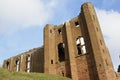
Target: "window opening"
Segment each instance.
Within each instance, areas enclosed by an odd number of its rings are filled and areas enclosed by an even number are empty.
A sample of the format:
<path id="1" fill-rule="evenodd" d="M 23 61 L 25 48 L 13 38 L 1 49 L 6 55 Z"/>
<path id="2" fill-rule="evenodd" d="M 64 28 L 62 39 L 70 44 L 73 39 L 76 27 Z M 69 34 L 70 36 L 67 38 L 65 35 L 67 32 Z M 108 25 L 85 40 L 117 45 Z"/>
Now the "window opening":
<path id="1" fill-rule="evenodd" d="M 76 44 L 78 52 L 78 55 L 83 54 L 87 53 L 86 52 L 86 49 L 84 39 L 83 37 L 79 37 L 78 39 L 77 37 Z"/>
<path id="2" fill-rule="evenodd" d="M 52 30 L 50 30 L 50 33 L 52 33 Z"/>
<path id="3" fill-rule="evenodd" d="M 84 39 L 83 37 L 79 37 L 78 39 L 77 37 L 76 44 L 76 45 L 81 44 L 79 45 L 84 45 L 85 44 Z"/>
<path id="4" fill-rule="evenodd" d="M 108 66 L 108 63 L 106 59 L 105 61 L 107 66 Z"/>
<path id="5" fill-rule="evenodd" d="M 27 71 L 29 74 L 30 70 L 30 69 L 28 69 Z"/>
<path id="6" fill-rule="evenodd" d="M 27 72 L 30 72 L 30 59 L 31 61 L 30 57 L 31 58 L 29 54 L 27 57 Z"/>
<path id="7" fill-rule="evenodd" d="M 65 44 L 61 43 L 59 44 L 58 45 L 58 54 L 59 60 L 60 62 L 65 61 L 65 56 L 64 45 Z"/>
<path id="8" fill-rule="evenodd" d="M 77 45 L 78 55 L 82 54 L 81 51 L 80 45 L 79 44 Z"/>
<path id="9" fill-rule="evenodd" d="M 102 46 L 102 41 L 100 39 L 100 43 Z"/>
<path id="10" fill-rule="evenodd" d="M 20 61 L 18 60 L 16 60 L 16 72 L 18 72 L 20 67 Z"/>
<path id="11" fill-rule="evenodd" d="M 62 33 L 61 29 L 58 29 L 59 34 L 61 34 Z"/>
<path id="12" fill-rule="evenodd" d="M 10 67 L 10 64 L 7 60 L 7 68 L 9 71 Z"/>
<path id="13" fill-rule="evenodd" d="M 51 60 L 51 64 L 53 64 L 53 60 Z"/>
<path id="14" fill-rule="evenodd" d="M 75 26 L 78 27 L 79 27 L 79 23 L 77 22 L 75 22 Z"/>
<path id="15" fill-rule="evenodd" d="M 62 71 L 62 76 L 64 76 L 64 71 Z"/>

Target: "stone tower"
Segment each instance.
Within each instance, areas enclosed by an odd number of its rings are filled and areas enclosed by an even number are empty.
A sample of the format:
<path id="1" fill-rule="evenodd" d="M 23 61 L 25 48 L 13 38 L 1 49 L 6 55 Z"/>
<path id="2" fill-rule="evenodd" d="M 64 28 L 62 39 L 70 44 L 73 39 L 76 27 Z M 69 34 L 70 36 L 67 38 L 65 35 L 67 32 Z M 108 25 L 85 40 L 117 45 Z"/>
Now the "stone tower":
<path id="1" fill-rule="evenodd" d="M 93 6 L 91 3 L 84 3 L 81 8 L 81 12 L 78 16 L 67 22 L 58 26 L 57 25 L 53 25 L 47 24 L 45 28 L 44 29 L 44 72 L 47 73 L 54 74 L 58 74 L 63 76 L 70 77 L 74 80 L 116 80 L 116 76 L 114 71 L 112 62 L 107 48 L 104 41 L 103 37 L 98 20 Z"/>

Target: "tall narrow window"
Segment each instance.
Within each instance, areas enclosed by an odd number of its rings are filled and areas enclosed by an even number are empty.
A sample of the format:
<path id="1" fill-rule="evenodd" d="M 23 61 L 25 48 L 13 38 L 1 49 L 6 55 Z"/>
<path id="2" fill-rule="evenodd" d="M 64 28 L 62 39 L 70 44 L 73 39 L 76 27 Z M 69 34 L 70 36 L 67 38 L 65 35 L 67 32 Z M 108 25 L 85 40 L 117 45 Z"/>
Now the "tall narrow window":
<path id="1" fill-rule="evenodd" d="M 64 76 L 64 71 L 62 71 L 62 76 Z"/>
<path id="2" fill-rule="evenodd" d="M 50 33 L 52 33 L 52 29 L 50 29 Z"/>
<path id="3" fill-rule="evenodd" d="M 58 45 L 58 54 L 59 60 L 60 62 L 65 61 L 65 56 L 64 45 L 65 44 L 61 43 L 59 44 Z"/>
<path id="4" fill-rule="evenodd" d="M 58 33 L 61 34 L 62 33 L 61 29 L 62 28 L 58 29 Z"/>
<path id="5" fill-rule="evenodd" d="M 28 55 L 27 58 L 27 72 L 30 72 L 30 62 L 31 58 L 30 60 L 30 55 Z"/>
<path id="6" fill-rule="evenodd" d="M 51 60 L 51 64 L 53 64 L 53 60 Z"/>
<path id="7" fill-rule="evenodd" d="M 16 72 L 18 72 L 20 67 L 20 61 L 18 60 L 16 60 Z"/>
<path id="8" fill-rule="evenodd" d="M 100 43 L 102 46 L 102 41 L 100 39 Z"/>
<path id="9" fill-rule="evenodd" d="M 10 68 L 10 64 L 7 60 L 6 66 L 7 64 L 7 68 L 9 71 Z"/>
<path id="10" fill-rule="evenodd" d="M 84 39 L 83 37 L 79 37 L 78 39 L 77 37 L 76 44 L 78 52 L 78 55 L 83 54 L 87 53 L 86 52 L 85 44 Z"/>
<path id="11" fill-rule="evenodd" d="M 78 55 L 82 54 L 81 51 L 80 44 L 77 45 Z"/>

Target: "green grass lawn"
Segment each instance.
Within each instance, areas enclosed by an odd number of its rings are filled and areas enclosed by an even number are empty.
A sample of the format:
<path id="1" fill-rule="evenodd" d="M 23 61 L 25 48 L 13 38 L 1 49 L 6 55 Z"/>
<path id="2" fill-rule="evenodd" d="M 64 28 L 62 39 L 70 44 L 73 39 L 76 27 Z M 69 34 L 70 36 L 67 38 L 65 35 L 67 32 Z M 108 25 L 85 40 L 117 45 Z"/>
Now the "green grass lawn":
<path id="1" fill-rule="evenodd" d="M 56 75 L 45 74 L 39 73 L 32 73 L 18 72 L 11 72 L 7 70 L 0 68 L 0 80 L 73 80 L 65 77 L 64 77 Z"/>

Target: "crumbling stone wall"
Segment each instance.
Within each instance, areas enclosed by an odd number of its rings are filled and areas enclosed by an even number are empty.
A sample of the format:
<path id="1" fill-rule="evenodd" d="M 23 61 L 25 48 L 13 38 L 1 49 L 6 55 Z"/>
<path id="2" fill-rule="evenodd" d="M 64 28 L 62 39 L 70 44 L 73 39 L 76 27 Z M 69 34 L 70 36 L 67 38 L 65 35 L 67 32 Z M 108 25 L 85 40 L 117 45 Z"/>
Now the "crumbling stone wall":
<path id="1" fill-rule="evenodd" d="M 4 60 L 3 67 L 4 68 L 5 68 L 11 71 L 16 71 L 19 72 L 17 71 L 28 72 L 42 72 L 43 74 L 44 70 L 43 72 L 44 68 L 44 65 L 43 67 L 44 61 L 44 53 L 43 49 L 44 51 L 43 47 L 38 47 L 40 48 L 35 48 L 24 53 L 18 55 L 10 58 L 6 60 Z M 28 62 L 28 58 L 29 56 L 29 60 Z"/>

